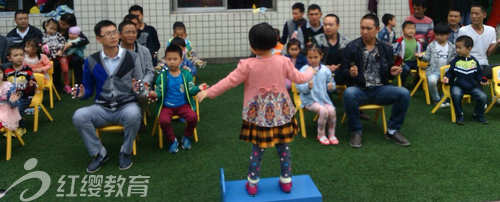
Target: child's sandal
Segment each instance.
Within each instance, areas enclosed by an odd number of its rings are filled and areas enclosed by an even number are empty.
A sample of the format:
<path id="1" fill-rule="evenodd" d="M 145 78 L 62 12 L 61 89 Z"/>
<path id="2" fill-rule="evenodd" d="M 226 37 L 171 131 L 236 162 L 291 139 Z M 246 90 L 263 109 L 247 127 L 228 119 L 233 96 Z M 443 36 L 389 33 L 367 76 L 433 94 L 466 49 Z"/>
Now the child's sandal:
<path id="1" fill-rule="evenodd" d="M 324 136 L 317 136 L 317 138 L 322 145 L 330 145 L 330 142 L 328 138 L 327 137 L 323 135 Z"/>
<path id="2" fill-rule="evenodd" d="M 333 145 L 338 145 L 339 143 L 339 142 L 335 135 L 329 135 L 329 137 L 328 138 L 332 146 Z"/>

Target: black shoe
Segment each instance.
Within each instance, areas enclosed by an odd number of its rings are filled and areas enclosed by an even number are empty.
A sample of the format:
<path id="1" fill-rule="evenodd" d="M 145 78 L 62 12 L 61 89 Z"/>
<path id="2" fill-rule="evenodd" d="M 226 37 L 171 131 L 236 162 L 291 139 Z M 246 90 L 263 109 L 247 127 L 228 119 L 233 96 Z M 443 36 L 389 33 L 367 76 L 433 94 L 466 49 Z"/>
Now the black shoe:
<path id="1" fill-rule="evenodd" d="M 456 119 L 456 124 L 460 125 L 464 125 L 465 124 L 463 115 L 461 116 L 457 116 Z"/>
<path id="2" fill-rule="evenodd" d="M 351 138 L 350 136 L 350 146 L 354 148 L 360 148 L 362 145 L 361 140 L 362 142 L 362 138 L 360 133 L 356 132 L 350 134 Z"/>
<path id="3" fill-rule="evenodd" d="M 483 117 L 479 117 L 475 115 L 473 115 L 472 118 L 477 121 L 483 124 L 484 125 L 488 124 L 488 121 Z"/>
<path id="4" fill-rule="evenodd" d="M 109 160 L 109 156 L 108 155 L 104 156 L 100 155 L 102 154 L 97 154 L 93 160 L 92 160 L 88 166 L 86 171 L 89 173 L 94 173 L 98 171 L 105 162 Z"/>
<path id="5" fill-rule="evenodd" d="M 132 165 L 133 164 L 131 155 L 129 154 L 125 154 L 124 152 L 120 152 L 119 161 L 119 169 L 121 170 L 125 170 L 129 169 Z"/>
<path id="6" fill-rule="evenodd" d="M 393 135 L 390 135 L 389 132 L 386 132 L 385 137 L 386 139 L 391 140 L 392 140 L 397 144 L 401 146 L 408 146 L 410 145 L 409 141 L 404 138 L 397 130 Z"/>
<path id="7" fill-rule="evenodd" d="M 147 126 L 142 122 L 141 122 L 139 130 L 139 133 L 145 133 L 147 130 Z"/>

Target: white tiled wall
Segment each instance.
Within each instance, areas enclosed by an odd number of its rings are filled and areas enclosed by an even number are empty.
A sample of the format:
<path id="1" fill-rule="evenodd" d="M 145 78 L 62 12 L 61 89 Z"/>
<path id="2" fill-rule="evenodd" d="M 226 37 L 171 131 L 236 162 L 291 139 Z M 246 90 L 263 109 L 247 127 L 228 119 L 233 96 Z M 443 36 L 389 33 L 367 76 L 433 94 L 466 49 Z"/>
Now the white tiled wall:
<path id="1" fill-rule="evenodd" d="M 166 41 L 172 36 L 172 24 L 176 21 L 181 21 L 186 24 L 188 36 L 194 46 L 195 50 L 201 58 L 220 58 L 243 57 L 250 55 L 248 40 L 248 31 L 252 25 L 262 22 L 267 22 L 278 29 L 282 30 L 284 23 L 291 18 L 291 6 L 298 0 L 276 0 L 277 7 L 275 11 L 267 11 L 265 15 L 255 14 L 248 10 L 244 11 L 236 11 L 205 13 L 179 13 L 171 12 L 170 1 L 164 0 L 75 0 L 75 13 L 78 20 L 78 24 L 91 42 L 86 51 L 87 55 L 98 50 L 100 46 L 96 43 L 93 28 L 98 21 L 106 19 L 119 23 L 127 13 L 130 6 L 134 4 L 141 5 L 144 9 L 144 22 L 157 28 L 161 44 L 160 54 L 165 49 Z M 359 21 L 364 14 L 368 13 L 367 6 L 368 0 L 305 0 L 306 10 L 308 5 L 314 3 L 321 6 L 323 14 L 334 13 L 340 17 L 340 32 L 353 39 L 359 37 Z M 394 0 L 379 0 L 378 13 L 380 18 L 385 13 L 395 14 L 399 26 L 409 13 L 408 1 Z M 0 34 L 4 35 L 15 26 L 13 16 L 8 17 L 0 17 Z M 45 18 L 38 16 L 30 16 L 30 23 L 35 26 L 40 27 Z M 402 29 L 397 29 L 399 35 Z"/>

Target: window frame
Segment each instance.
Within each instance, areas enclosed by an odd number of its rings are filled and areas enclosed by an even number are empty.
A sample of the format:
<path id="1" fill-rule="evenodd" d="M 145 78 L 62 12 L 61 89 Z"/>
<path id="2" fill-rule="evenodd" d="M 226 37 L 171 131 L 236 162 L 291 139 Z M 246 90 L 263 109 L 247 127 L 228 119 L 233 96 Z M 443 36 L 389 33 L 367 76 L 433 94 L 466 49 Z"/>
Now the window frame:
<path id="1" fill-rule="evenodd" d="M 178 1 L 180 0 L 171 0 L 171 12 L 174 13 L 193 13 L 214 12 L 236 12 L 240 11 L 247 12 L 252 10 L 251 8 L 247 9 L 228 9 L 228 0 L 223 0 L 223 6 L 217 7 L 206 7 L 208 8 L 201 7 L 181 8 L 178 7 Z M 267 8 L 266 12 L 267 11 L 276 11 L 277 1 L 278 0 L 271 0 L 272 1 L 273 9 Z"/>

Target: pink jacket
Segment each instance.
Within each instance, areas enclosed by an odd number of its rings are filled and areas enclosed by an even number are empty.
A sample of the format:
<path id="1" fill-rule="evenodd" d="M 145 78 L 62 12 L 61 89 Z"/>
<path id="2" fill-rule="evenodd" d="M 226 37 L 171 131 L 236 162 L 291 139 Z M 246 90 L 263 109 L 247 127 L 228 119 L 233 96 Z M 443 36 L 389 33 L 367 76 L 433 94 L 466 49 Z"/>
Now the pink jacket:
<path id="1" fill-rule="evenodd" d="M 229 89 L 235 87 L 244 81 L 244 97 L 242 117 L 245 120 L 263 127 L 274 127 L 283 125 L 290 122 L 295 113 L 295 108 L 288 94 L 286 87 L 285 79 L 289 79 L 293 82 L 301 84 L 307 82 L 313 78 L 315 72 L 312 68 L 301 74 L 294 66 L 290 59 L 279 55 L 274 55 L 266 58 L 251 58 L 240 60 L 236 69 L 232 71 L 229 75 L 207 90 L 208 97 L 214 98 L 220 95 Z"/>

